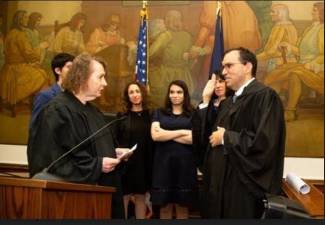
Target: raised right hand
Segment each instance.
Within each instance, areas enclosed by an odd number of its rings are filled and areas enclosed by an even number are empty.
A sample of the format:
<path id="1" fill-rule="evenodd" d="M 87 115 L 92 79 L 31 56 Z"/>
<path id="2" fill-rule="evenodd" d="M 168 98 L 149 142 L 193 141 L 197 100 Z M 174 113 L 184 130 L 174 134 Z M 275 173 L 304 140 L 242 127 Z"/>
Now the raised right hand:
<path id="1" fill-rule="evenodd" d="M 214 93 L 216 80 L 216 75 L 214 74 L 212 74 L 211 78 L 206 84 L 202 93 L 203 103 L 207 103 L 209 102 L 211 98 L 213 93 Z"/>

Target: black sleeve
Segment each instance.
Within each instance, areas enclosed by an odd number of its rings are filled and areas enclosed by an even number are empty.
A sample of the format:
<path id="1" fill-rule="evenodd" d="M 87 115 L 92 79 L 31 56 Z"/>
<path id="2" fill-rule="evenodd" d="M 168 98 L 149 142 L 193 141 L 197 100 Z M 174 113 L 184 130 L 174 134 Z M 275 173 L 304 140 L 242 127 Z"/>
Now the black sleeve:
<path id="1" fill-rule="evenodd" d="M 79 116 L 73 113 L 64 106 L 53 107 L 55 106 L 46 108 L 39 119 L 37 130 L 29 143 L 29 153 L 33 159 L 29 162 L 32 164 L 40 162 L 41 166 L 37 169 L 41 169 L 48 166 L 52 162 L 63 154 L 71 149 L 89 136 L 89 130 L 83 119 Z M 102 162 L 102 158 L 97 156 L 96 150 L 94 144 L 95 143 L 87 142 L 75 150 L 65 158 L 58 163 L 49 171 L 70 181 L 77 182 L 84 182 L 91 183 L 96 182 L 101 174 Z"/>
<path id="2" fill-rule="evenodd" d="M 209 144 L 209 135 L 210 137 L 212 131 L 212 127 L 215 122 L 216 118 L 216 112 L 213 108 L 212 102 L 210 102 L 208 106 L 208 107 L 200 109 L 198 108 L 195 110 L 192 119 L 192 127 L 193 147 L 196 159 L 197 159 L 197 165 L 199 168 L 202 166 L 204 157 L 205 154 Z"/>
<path id="3" fill-rule="evenodd" d="M 243 183 L 254 190 L 252 191 L 262 190 L 265 192 L 274 193 L 278 194 L 280 190 L 283 170 L 283 166 L 285 142 L 285 126 L 283 108 L 280 98 L 272 91 L 268 91 L 268 93 L 263 96 L 257 96 L 255 103 L 255 110 L 251 111 L 256 113 L 253 113 L 246 118 L 241 118 L 242 121 L 245 120 L 251 121 L 251 126 L 236 130 L 227 130 L 224 134 L 224 144 L 229 156 L 229 159 L 232 166 L 236 168 Z"/>

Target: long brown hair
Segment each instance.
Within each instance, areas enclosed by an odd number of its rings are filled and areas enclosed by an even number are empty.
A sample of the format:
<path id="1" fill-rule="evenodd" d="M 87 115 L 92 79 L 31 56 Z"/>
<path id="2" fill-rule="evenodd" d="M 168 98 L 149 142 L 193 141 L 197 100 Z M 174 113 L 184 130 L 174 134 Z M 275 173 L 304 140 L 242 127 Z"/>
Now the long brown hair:
<path id="1" fill-rule="evenodd" d="M 170 89 L 172 85 L 175 85 L 181 87 L 184 93 L 184 99 L 182 107 L 183 111 L 182 114 L 187 115 L 185 116 L 190 116 L 192 111 L 194 110 L 194 107 L 192 106 L 190 97 L 189 93 L 188 88 L 185 82 L 181 80 L 175 80 L 171 82 L 168 87 L 165 99 L 165 107 L 161 110 L 165 113 L 169 115 L 173 114 L 172 113 L 172 103 L 169 96 Z"/>
<path id="2" fill-rule="evenodd" d="M 128 90 L 131 85 L 137 85 L 139 88 L 141 93 L 142 99 L 142 106 L 143 110 L 144 110 L 148 109 L 147 98 L 147 92 L 145 86 L 136 81 L 131 81 L 133 82 L 129 82 L 124 89 L 123 94 L 123 99 L 124 103 L 125 111 L 130 111 L 132 107 L 132 102 L 131 102 L 128 94 Z"/>
<path id="3" fill-rule="evenodd" d="M 22 26 L 21 21 L 23 18 L 27 13 L 27 11 L 23 10 L 17 10 L 14 15 L 13 17 L 12 26 L 11 24 L 11 29 L 15 29 L 22 30 Z"/>

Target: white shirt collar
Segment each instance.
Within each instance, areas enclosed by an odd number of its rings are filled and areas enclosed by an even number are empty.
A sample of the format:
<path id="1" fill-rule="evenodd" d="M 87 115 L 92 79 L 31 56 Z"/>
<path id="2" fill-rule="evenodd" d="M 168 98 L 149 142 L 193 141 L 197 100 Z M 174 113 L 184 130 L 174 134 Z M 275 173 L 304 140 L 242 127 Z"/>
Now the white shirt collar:
<path id="1" fill-rule="evenodd" d="M 255 81 L 255 77 L 253 77 L 253 78 L 245 82 L 235 93 L 236 96 L 240 96 L 242 93 L 245 87 L 247 87 L 254 79 Z"/>

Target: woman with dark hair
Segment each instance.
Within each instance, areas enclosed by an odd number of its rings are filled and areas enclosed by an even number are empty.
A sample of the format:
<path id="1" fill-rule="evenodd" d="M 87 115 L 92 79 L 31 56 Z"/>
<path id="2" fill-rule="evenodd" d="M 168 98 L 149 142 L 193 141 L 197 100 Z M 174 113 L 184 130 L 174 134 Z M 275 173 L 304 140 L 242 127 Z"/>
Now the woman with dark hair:
<path id="1" fill-rule="evenodd" d="M 202 103 L 198 107 L 194 114 L 192 121 L 193 127 L 193 146 L 197 163 L 199 169 L 203 174 L 203 179 L 207 181 L 211 179 L 211 176 L 203 165 L 206 165 L 208 160 L 214 160 L 214 155 L 210 153 L 209 158 L 208 155 L 209 138 L 212 133 L 216 120 L 218 113 L 220 113 L 224 101 L 228 96 L 232 96 L 234 92 L 226 86 L 225 80 L 219 71 L 215 71 L 209 81 L 207 82 L 202 94 Z M 206 217 L 206 205 L 202 205 L 203 202 L 205 202 L 206 194 L 209 190 L 209 186 L 210 182 L 206 182 L 204 186 L 203 185 L 203 190 L 200 194 L 200 206 L 201 216 Z"/>
<path id="2" fill-rule="evenodd" d="M 212 128 L 216 120 L 217 115 L 223 101 L 229 96 L 233 95 L 233 91 L 225 86 L 226 84 L 224 78 L 219 71 L 213 73 L 211 79 L 207 83 L 203 91 L 202 96 L 202 103 L 198 107 L 194 114 L 192 122 L 193 124 L 193 144 L 198 164 L 198 166 L 202 171 L 202 164 L 204 159 L 205 151 L 209 143 L 209 137 L 212 132 Z"/>
<path id="3" fill-rule="evenodd" d="M 166 94 L 165 107 L 154 111 L 151 128 L 151 134 L 153 139 L 156 143 L 153 165 L 153 178 L 151 196 L 153 205 L 160 205 L 160 219 L 172 219 L 173 208 L 176 207 L 176 219 L 188 219 L 188 207 L 194 204 L 196 193 L 196 169 L 195 160 L 192 147 L 192 127 L 191 120 L 193 108 L 190 102 L 190 97 L 186 82 L 179 80 L 175 80 L 170 83 Z"/>
<path id="4" fill-rule="evenodd" d="M 152 162 L 152 141 L 150 133 L 151 117 L 147 105 L 147 96 L 145 87 L 134 80 L 125 87 L 123 98 L 125 106 L 125 111 L 118 114 L 118 117 L 125 116 L 128 118 L 122 121 L 118 126 L 117 133 L 117 138 L 119 147 L 126 148 L 130 148 L 136 144 L 137 148 L 129 159 L 125 164 L 124 171 L 122 174 L 122 187 L 124 198 L 125 217 L 127 218 L 128 212 L 128 206 L 131 198 L 134 198 L 136 219 L 146 219 L 146 213 L 145 194 L 149 190 L 151 183 L 151 178 L 152 170 L 151 166 Z"/>
<path id="5" fill-rule="evenodd" d="M 67 24 L 67 25 L 60 29 L 55 38 L 53 43 L 52 50 L 54 53 L 58 53 L 65 52 L 71 54 L 75 56 L 81 53 L 85 52 L 85 48 L 83 36 L 81 29 L 85 24 L 87 19 L 86 15 L 82 13 L 75 13 L 70 20 Z"/>

